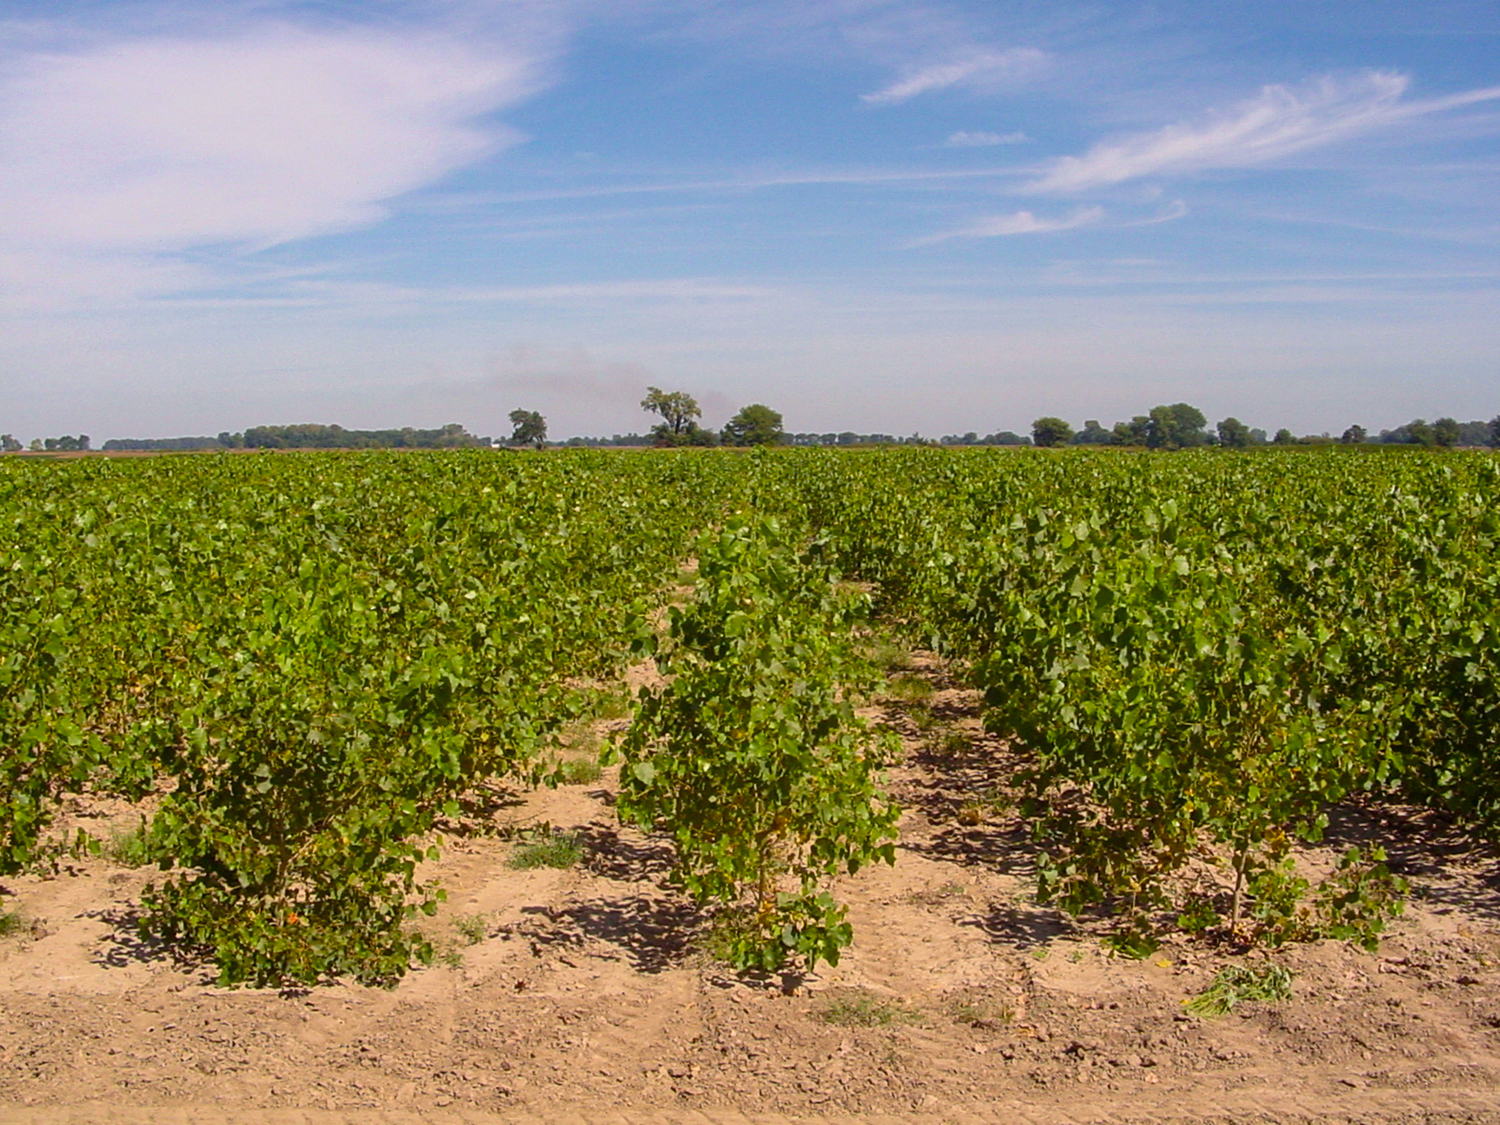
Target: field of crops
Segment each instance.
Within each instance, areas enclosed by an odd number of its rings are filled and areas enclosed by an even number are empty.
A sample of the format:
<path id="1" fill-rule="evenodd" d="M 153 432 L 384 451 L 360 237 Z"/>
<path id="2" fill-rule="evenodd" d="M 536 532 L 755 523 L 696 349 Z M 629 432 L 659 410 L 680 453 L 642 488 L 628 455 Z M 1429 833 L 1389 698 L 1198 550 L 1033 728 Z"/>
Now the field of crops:
<path id="1" fill-rule="evenodd" d="M 1292 861 L 1294 841 L 1319 839 L 1330 809 L 1348 800 L 1425 802 L 1484 835 L 1500 829 L 1498 463 L 1488 454 L 1329 451 L 1177 454 L 907 449 L 736 453 L 316 454 L 0 462 L 0 652 L 0 875 L 37 868 L 100 844 L 48 830 L 59 801 L 76 792 L 127 799 L 150 815 L 137 846 L 161 871 L 144 898 L 141 926 L 153 939 L 209 957 L 223 983 L 392 982 L 431 951 L 411 922 L 442 897 L 419 871 L 470 792 L 499 780 L 546 785 L 559 731 L 610 699 L 627 665 L 654 664 L 627 733 L 604 751 L 621 769 L 619 816 L 671 839 L 678 885 L 722 916 L 725 957 L 744 969 L 836 959 L 852 937 L 834 877 L 891 858 L 897 813 L 881 782 L 897 748 L 860 704 L 881 683 L 877 655 L 887 637 L 931 648 L 984 692 L 986 726 L 1026 753 L 1012 786 L 1042 850 L 1037 892 L 1063 910 L 1112 916 L 1116 949 L 1144 953 L 1167 929 L 1274 945 L 1325 936 L 1372 944 L 1401 903 L 1404 884 L 1372 841 L 1314 881 Z"/>

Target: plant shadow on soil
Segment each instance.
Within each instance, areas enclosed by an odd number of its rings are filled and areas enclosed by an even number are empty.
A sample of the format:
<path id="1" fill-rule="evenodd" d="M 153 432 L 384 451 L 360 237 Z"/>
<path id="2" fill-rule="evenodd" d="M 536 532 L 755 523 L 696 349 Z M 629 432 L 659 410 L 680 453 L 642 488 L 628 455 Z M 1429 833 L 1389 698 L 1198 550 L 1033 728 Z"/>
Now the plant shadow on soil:
<path id="1" fill-rule="evenodd" d="M 672 866 L 674 851 L 666 839 L 643 837 L 631 832 L 629 838 L 615 826 L 589 823 L 576 830 L 576 835 L 585 852 L 584 865 L 593 873 L 615 881 L 630 882 L 658 882 L 667 876 Z"/>
<path id="2" fill-rule="evenodd" d="M 553 908 L 525 907 L 522 913 L 542 924 L 526 927 L 527 936 L 540 947 L 581 947 L 589 940 L 612 946 L 634 970 L 652 976 L 676 967 L 692 953 L 695 938 L 705 921 L 703 913 L 689 903 L 643 895 L 597 898 Z"/>
<path id="3" fill-rule="evenodd" d="M 118 969 L 134 964 L 167 963 L 179 970 L 197 973 L 201 976 L 198 984 L 211 984 L 216 978 L 211 961 L 202 951 L 145 935 L 141 925 L 146 913 L 141 908 L 113 906 L 97 910 L 86 911 L 84 916 L 104 923 L 111 928 L 98 948 L 89 959 L 102 967 Z"/>
<path id="4" fill-rule="evenodd" d="M 525 907 L 522 911 L 532 922 L 523 928 L 527 937 L 541 947 L 580 946 L 592 940 L 615 948 L 631 967 L 645 974 L 659 974 L 681 963 L 691 953 L 696 936 L 707 920 L 703 912 L 689 902 L 658 890 L 672 868 L 673 850 L 667 841 L 643 836 L 608 825 L 593 823 L 579 827 L 576 834 L 586 853 L 583 864 L 590 873 L 618 882 L 649 885 L 653 890 L 635 894 L 596 897 L 555 907 Z"/>
<path id="5" fill-rule="evenodd" d="M 458 817 L 439 817 L 437 827 L 445 835 L 461 838 L 482 836 L 495 834 L 497 824 L 503 820 L 500 814 L 526 807 L 525 791 L 505 785 L 496 784 L 468 790 L 457 797 Z"/>

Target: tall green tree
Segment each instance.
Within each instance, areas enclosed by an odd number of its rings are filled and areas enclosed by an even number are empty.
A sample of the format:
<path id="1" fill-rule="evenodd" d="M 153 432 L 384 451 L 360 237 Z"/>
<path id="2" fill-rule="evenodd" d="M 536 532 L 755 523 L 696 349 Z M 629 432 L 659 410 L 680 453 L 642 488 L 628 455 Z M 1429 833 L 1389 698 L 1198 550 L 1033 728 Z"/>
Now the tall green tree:
<path id="1" fill-rule="evenodd" d="M 1073 438 L 1074 432 L 1070 424 L 1061 418 L 1050 416 L 1046 416 L 1033 421 L 1032 440 L 1035 445 L 1043 447 L 1054 447 L 1067 444 Z"/>
<path id="2" fill-rule="evenodd" d="M 1435 421 L 1432 425 L 1433 442 L 1440 447 L 1449 448 L 1456 446 L 1460 443 L 1461 435 L 1460 425 L 1453 417 L 1444 417 Z"/>
<path id="3" fill-rule="evenodd" d="M 1362 426 L 1356 424 L 1349 427 L 1344 431 L 1340 439 L 1343 444 L 1360 444 L 1366 442 L 1368 437 L 1367 430 Z"/>
<path id="4" fill-rule="evenodd" d="M 1129 422 L 1117 422 L 1114 426 L 1112 431 L 1114 444 L 1132 446 L 1146 445 L 1148 441 L 1148 435 L 1151 419 L 1144 415 L 1137 415 Z"/>
<path id="5" fill-rule="evenodd" d="M 1206 444 L 1208 437 L 1205 431 L 1206 418 L 1201 411 L 1186 402 L 1154 407 L 1150 412 L 1146 431 L 1146 443 L 1150 448 L 1181 449 Z"/>
<path id="6" fill-rule="evenodd" d="M 1085 445 L 1105 445 L 1112 444 L 1113 437 L 1110 431 L 1103 428 L 1097 419 L 1089 419 L 1082 430 L 1075 434 L 1072 440 L 1074 444 Z"/>
<path id="7" fill-rule="evenodd" d="M 1277 430 L 1273 440 L 1274 444 L 1283 446 L 1297 444 L 1297 438 L 1290 429 L 1284 427 Z"/>
<path id="8" fill-rule="evenodd" d="M 722 440 L 725 445 L 745 446 L 781 444 L 785 439 L 782 414 L 762 404 L 746 405 L 723 426 Z"/>
<path id="9" fill-rule="evenodd" d="M 649 386 L 647 395 L 641 402 L 642 409 L 659 415 L 664 421 L 659 425 L 673 436 L 681 438 L 688 436 L 697 425 L 696 420 L 701 417 L 702 411 L 695 398 L 685 392 L 666 392 L 655 386 Z"/>
<path id="10" fill-rule="evenodd" d="M 1216 428 L 1219 445 L 1226 448 L 1245 448 L 1251 444 L 1251 432 L 1249 427 L 1234 417 L 1230 416 L 1219 422 Z"/>
<path id="11" fill-rule="evenodd" d="M 1493 447 L 1500 447 L 1500 415 L 1498 415 L 1489 422 L 1489 444 Z"/>
<path id="12" fill-rule="evenodd" d="M 510 439 L 512 445 L 532 445 L 539 449 L 545 445 L 547 437 L 547 423 L 542 413 L 517 408 L 510 413 L 509 419 L 514 429 Z"/>

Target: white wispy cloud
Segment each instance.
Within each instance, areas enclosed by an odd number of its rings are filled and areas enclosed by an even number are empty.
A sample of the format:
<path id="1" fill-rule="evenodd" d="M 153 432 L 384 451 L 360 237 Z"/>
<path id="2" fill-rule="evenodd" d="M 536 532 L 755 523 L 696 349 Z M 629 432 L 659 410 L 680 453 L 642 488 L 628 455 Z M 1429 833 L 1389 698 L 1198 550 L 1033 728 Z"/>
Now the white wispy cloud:
<path id="1" fill-rule="evenodd" d="M 907 247 L 918 247 L 959 238 L 978 239 L 1059 232 L 1099 224 L 1106 218 L 1102 207 L 1088 207 L 1075 210 L 1071 215 L 1050 218 L 1038 216 L 1026 209 L 1009 214 L 984 217 L 962 227 L 921 238 L 908 243 Z"/>
<path id="2" fill-rule="evenodd" d="M 522 50 L 482 50 L 440 33 L 327 28 L 311 30 L 282 23 L 207 38 L 143 37 L 13 59 L 0 90 L 0 252 L 19 258 L 112 256 L 124 282 L 133 255 L 143 274 L 161 275 L 152 263 L 163 253 L 212 246 L 250 248 L 359 227 L 386 217 L 389 201 L 518 141 L 520 135 L 479 118 L 527 97 L 540 83 L 543 62 Z"/>
<path id="3" fill-rule="evenodd" d="M 944 143 L 945 147 L 962 148 L 984 147 L 1028 143 L 1032 139 L 1026 133 L 1017 131 L 1004 134 L 979 131 L 956 131 L 948 136 Z"/>
<path id="4" fill-rule="evenodd" d="M 1405 75 L 1388 72 L 1369 72 L 1349 78 L 1326 77 L 1297 89 L 1282 85 L 1267 85 L 1255 96 L 1227 110 L 1213 112 L 1201 121 L 1176 124 L 1099 143 L 1082 156 L 1058 158 L 1025 189 L 1036 193 L 1073 193 L 1110 186 L 1141 177 L 1179 175 L 1208 170 L 1252 167 L 1424 115 L 1500 98 L 1500 86 L 1421 101 L 1402 101 L 1410 82 Z"/>
<path id="5" fill-rule="evenodd" d="M 1174 201 L 1157 214 L 1141 218 L 1119 222 L 1113 225 L 1122 228 L 1149 226 L 1174 221 L 1184 217 L 1190 212 L 1184 200 L 1179 199 Z"/>
<path id="6" fill-rule="evenodd" d="M 1007 50 L 976 52 L 959 58 L 909 69 L 894 82 L 881 90 L 861 96 L 865 103 L 878 106 L 899 104 L 924 93 L 962 85 L 967 86 L 997 84 L 1025 79 L 1037 73 L 1048 62 L 1047 52 L 1033 48 L 1012 48 Z"/>

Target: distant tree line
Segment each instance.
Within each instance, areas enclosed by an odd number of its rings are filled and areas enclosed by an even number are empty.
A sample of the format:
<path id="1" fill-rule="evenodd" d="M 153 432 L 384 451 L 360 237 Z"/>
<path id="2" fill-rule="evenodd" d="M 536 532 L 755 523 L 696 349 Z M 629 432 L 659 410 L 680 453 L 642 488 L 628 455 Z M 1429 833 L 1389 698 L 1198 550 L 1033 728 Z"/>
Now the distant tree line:
<path id="1" fill-rule="evenodd" d="M 1337 440 L 1329 434 L 1298 436 L 1284 427 L 1268 438 L 1266 430 L 1251 428 L 1232 416 L 1219 421 L 1210 431 L 1205 414 L 1188 403 L 1155 406 L 1149 412 L 1105 429 L 1097 420 L 1087 420 L 1083 429 L 1075 432 L 1066 420 L 1048 415 L 1034 421 L 1030 443 L 1047 448 L 1068 445 L 1109 445 L 1166 449 L 1178 449 L 1208 446 L 1243 448 L 1272 445 L 1364 444 L 1371 440 L 1364 426 L 1350 425 Z M 1393 430 L 1382 430 L 1375 442 L 1438 447 L 1484 446 L 1500 447 L 1500 415 L 1488 422 L 1474 421 L 1463 423 L 1446 417 L 1429 424 L 1421 418 Z"/>
<path id="2" fill-rule="evenodd" d="M 940 444 L 946 446 L 1020 446 L 1033 444 L 1032 438 L 1007 430 L 1004 430 L 982 436 L 973 431 L 960 435 L 946 435 L 941 438 Z"/>
<path id="3" fill-rule="evenodd" d="M 608 437 L 575 436 L 553 444 L 560 447 L 578 448 L 583 447 L 647 447 L 654 444 L 654 438 L 649 434 L 630 433 L 624 434 L 614 434 Z"/>
<path id="4" fill-rule="evenodd" d="M 54 438 L 34 439 L 25 447 L 10 433 L 0 434 L 0 453 L 16 453 L 26 449 L 35 452 L 74 452 L 91 450 L 91 439 L 88 434 L 68 435 Z"/>
<path id="5" fill-rule="evenodd" d="M 513 446 L 619 447 L 744 446 L 785 444 L 799 446 L 920 445 L 967 446 L 1035 446 L 1098 445 L 1172 450 L 1208 446 L 1227 448 L 1333 444 L 1376 444 L 1439 447 L 1500 447 L 1500 420 L 1460 422 L 1448 416 L 1430 423 L 1420 418 L 1372 437 L 1362 425 L 1351 425 L 1337 439 L 1328 434 L 1298 436 L 1284 427 L 1271 436 L 1230 416 L 1210 427 L 1202 411 L 1187 403 L 1161 405 L 1107 428 L 1091 418 L 1078 430 L 1059 416 L 1036 418 L 1029 436 L 1002 429 L 982 436 L 974 431 L 933 441 L 918 434 L 902 437 L 880 432 L 785 432 L 782 414 L 761 403 L 746 405 L 717 432 L 700 426 L 701 408 L 693 395 L 649 386 L 640 407 L 662 419 L 646 433 L 615 434 L 608 438 L 576 437 L 549 443 L 547 421 L 540 412 L 517 408 L 509 416 L 513 429 L 506 443 Z M 240 433 L 222 432 L 216 436 L 108 440 L 104 452 L 183 452 L 231 449 L 347 449 L 400 448 L 423 449 L 492 447 L 492 438 L 472 435 L 462 425 L 454 423 L 435 429 L 352 430 L 336 425 L 309 424 L 251 427 Z M 33 440 L 26 448 L 36 452 L 71 452 L 91 450 L 88 434 Z M 0 453 L 22 452 L 22 443 L 9 433 L 0 435 Z"/>
<path id="6" fill-rule="evenodd" d="M 227 447 L 216 437 L 178 437 L 157 439 L 112 439 L 106 442 L 102 448 L 109 452 L 120 451 L 187 452 L 222 449 Z"/>
<path id="7" fill-rule="evenodd" d="M 1500 415 L 1488 422 L 1479 421 L 1459 422 L 1452 418 L 1440 418 L 1430 424 L 1420 418 L 1392 430 L 1381 430 L 1377 441 L 1388 444 L 1406 444 L 1443 447 L 1488 445 L 1500 447 Z"/>
<path id="8" fill-rule="evenodd" d="M 352 430 L 336 425 L 309 424 L 251 427 L 240 433 L 222 432 L 215 437 L 190 437 L 155 439 L 112 439 L 103 446 L 104 451 L 195 451 L 221 449 L 354 449 L 377 448 L 456 448 L 487 447 L 493 444 L 491 438 L 472 435 L 461 424 L 453 423 L 437 429 L 418 429 Z"/>

